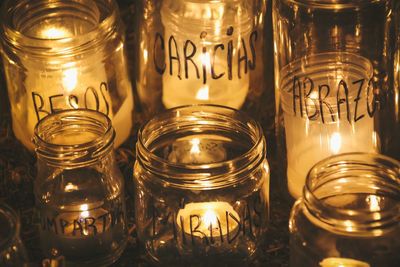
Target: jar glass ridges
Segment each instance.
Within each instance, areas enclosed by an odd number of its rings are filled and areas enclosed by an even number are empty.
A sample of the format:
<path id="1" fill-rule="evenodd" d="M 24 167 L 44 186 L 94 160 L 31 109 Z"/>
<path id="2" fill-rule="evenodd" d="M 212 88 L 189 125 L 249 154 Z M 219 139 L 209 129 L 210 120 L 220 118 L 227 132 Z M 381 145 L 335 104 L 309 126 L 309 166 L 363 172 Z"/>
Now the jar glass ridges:
<path id="1" fill-rule="evenodd" d="M 134 173 L 137 189 L 136 204 L 136 215 L 139 239 L 143 242 L 152 259 L 161 264 L 171 264 L 182 263 L 196 265 L 223 263 L 235 263 L 250 261 L 264 237 L 268 220 L 269 206 L 269 170 L 265 155 L 265 141 L 260 127 L 257 123 L 241 113 L 229 108 L 201 105 L 173 109 L 152 119 L 140 130 L 137 146 L 137 160 Z"/>
<path id="2" fill-rule="evenodd" d="M 300 196 L 308 170 L 321 159 L 337 154 L 351 152 L 378 152 L 389 155 L 394 155 L 397 142 L 396 102 L 393 97 L 398 90 L 389 85 L 389 70 L 388 62 L 390 58 L 389 35 L 391 7 L 391 1 L 358 1 L 344 0 L 340 1 L 278 0 L 273 3 L 273 11 L 275 52 L 275 80 L 278 106 L 277 127 L 279 150 L 282 174 L 287 177 L 287 186 L 292 197 L 296 198 Z"/>
<path id="3" fill-rule="evenodd" d="M 28 262 L 27 254 L 19 236 L 20 232 L 20 223 L 16 213 L 7 205 L 1 202 L 0 203 L 0 265 L 4 267 L 23 266 L 27 266 Z"/>
<path id="4" fill-rule="evenodd" d="M 33 2 L 28 0 L 7 1 L 2 5 L 0 34 L 3 51 L 2 55 L 12 114 L 12 123 L 14 134 L 22 143 L 26 147 L 33 151 L 34 146 L 31 141 L 35 124 L 43 117 L 60 110 L 82 108 L 97 110 L 109 116 L 112 120 L 117 135 L 116 140 L 116 145 L 120 145 L 129 135 L 132 122 L 133 99 L 130 81 L 127 71 L 127 64 L 124 54 L 124 29 L 119 17 L 118 7 L 114 0 L 59 0 L 53 1 L 41 0 Z"/>
<path id="5" fill-rule="evenodd" d="M 400 216 L 400 162 L 378 154 L 350 153 L 332 157 L 320 162 L 312 168 L 308 175 L 302 198 L 297 201 L 292 210 L 289 226 L 290 230 L 291 266 L 320 266 L 324 267 L 333 266 L 378 266 L 382 267 L 397 266 L 400 261 L 398 252 L 400 248 L 400 228 L 399 224 Z"/>
<path id="6" fill-rule="evenodd" d="M 48 258 L 64 256 L 68 264 L 95 266 L 107 265 L 117 260 L 126 245 L 127 237 L 127 231 L 123 179 L 114 158 L 113 145 L 115 134 L 108 117 L 99 112 L 87 110 L 69 110 L 52 114 L 42 119 L 36 127 L 34 139 L 36 147 L 38 171 L 35 183 L 35 195 L 41 220 L 40 230 L 42 250 Z"/>
<path id="7" fill-rule="evenodd" d="M 139 38 L 136 83 L 138 95 L 144 116 L 148 118 L 166 108 L 195 104 L 213 104 L 222 105 L 246 111 L 258 120 L 262 120 L 264 129 L 269 134 L 268 138 L 273 138 L 275 104 L 274 99 L 272 72 L 265 70 L 272 69 L 272 40 L 267 34 L 273 30 L 268 16 L 267 1 L 257 0 L 246 1 L 242 0 L 227 1 L 219 0 L 208 1 L 186 0 L 144 0 L 138 1 L 141 13 L 138 32 Z"/>

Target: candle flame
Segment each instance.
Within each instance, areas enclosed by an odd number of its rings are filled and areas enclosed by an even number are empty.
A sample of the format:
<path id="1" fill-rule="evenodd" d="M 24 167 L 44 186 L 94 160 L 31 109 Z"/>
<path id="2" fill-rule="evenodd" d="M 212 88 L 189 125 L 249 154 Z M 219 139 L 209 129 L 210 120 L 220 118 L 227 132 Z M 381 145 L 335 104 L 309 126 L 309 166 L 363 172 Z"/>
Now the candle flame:
<path id="1" fill-rule="evenodd" d="M 78 72 L 76 68 L 69 68 L 71 69 L 64 70 L 62 80 L 64 88 L 66 89 L 68 93 L 72 92 L 76 87 L 78 82 Z"/>
<path id="2" fill-rule="evenodd" d="M 209 100 L 209 89 L 208 85 L 204 85 L 200 88 L 199 89 L 196 94 L 196 99 L 201 100 Z"/>
<path id="3" fill-rule="evenodd" d="M 366 200 L 369 205 L 370 210 L 373 212 L 378 211 L 380 211 L 380 204 L 379 206 L 380 200 L 381 200 L 379 196 L 371 195 L 367 197 Z"/>
<path id="4" fill-rule="evenodd" d="M 82 218 L 86 218 L 89 217 L 88 205 L 87 204 L 83 204 L 80 206 L 80 210 L 82 211 L 80 215 Z"/>
<path id="5" fill-rule="evenodd" d="M 69 32 L 62 28 L 51 27 L 47 27 L 49 28 L 46 28 L 41 31 L 41 35 L 43 38 L 50 39 L 59 39 L 67 37 L 69 34 Z"/>
<path id="6" fill-rule="evenodd" d="M 214 211 L 212 210 L 207 210 L 202 218 L 203 222 L 207 225 L 207 227 L 211 225 L 217 225 L 217 217 Z"/>
<path id="7" fill-rule="evenodd" d="M 336 154 L 340 151 L 342 143 L 342 141 L 340 133 L 334 132 L 336 133 L 333 133 L 330 139 L 330 148 L 332 152 L 332 153 Z"/>
<path id="8" fill-rule="evenodd" d="M 190 153 L 195 154 L 199 154 L 200 152 L 200 146 L 199 148 L 200 140 L 197 138 L 195 138 L 191 140 L 192 147 L 191 148 Z"/>

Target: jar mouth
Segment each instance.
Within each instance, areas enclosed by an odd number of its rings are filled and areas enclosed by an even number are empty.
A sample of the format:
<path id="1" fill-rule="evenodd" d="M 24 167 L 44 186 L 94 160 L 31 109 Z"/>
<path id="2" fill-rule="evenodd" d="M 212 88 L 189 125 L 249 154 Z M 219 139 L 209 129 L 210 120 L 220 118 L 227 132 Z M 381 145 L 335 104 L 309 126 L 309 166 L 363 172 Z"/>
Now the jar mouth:
<path id="1" fill-rule="evenodd" d="M 248 173 L 254 171 L 254 167 L 266 158 L 265 141 L 261 127 L 257 122 L 241 112 L 228 107 L 208 104 L 184 106 L 171 109 L 153 118 L 143 125 L 138 133 L 137 152 L 137 159 L 145 169 L 158 177 L 159 182 L 168 183 L 169 187 L 198 189 L 200 190 L 226 187 L 241 182 Z"/>
<path id="2" fill-rule="evenodd" d="M 40 120 L 35 127 L 33 140 L 36 146 L 35 150 L 39 158 L 46 160 L 49 164 L 67 167 L 76 167 L 94 162 L 99 158 L 104 156 L 113 147 L 113 143 L 115 138 L 115 133 L 110 119 L 102 113 L 97 111 L 84 109 L 76 109 L 72 110 L 64 110 L 49 115 Z"/>
<path id="3" fill-rule="evenodd" d="M 322 227 L 331 231 L 346 235 L 365 236 L 380 236 L 396 227 L 400 219 L 400 162 L 386 156 L 378 154 L 360 153 L 347 153 L 330 157 L 318 163 L 312 167 L 308 174 L 303 192 L 305 206 L 314 223 L 322 223 Z"/>
<path id="4" fill-rule="evenodd" d="M 1 33 L 3 36 L 3 41 L 10 47 L 18 52 L 25 51 L 31 55 L 39 56 L 43 55 L 62 56 L 78 52 L 82 53 L 96 46 L 109 36 L 112 31 L 117 15 L 117 6 L 113 0 L 54 0 L 50 1 L 44 0 L 35 1 L 21 0 L 15 5 L 15 1 L 6 0 L 2 7 L 1 17 L 2 23 Z"/>
<path id="5" fill-rule="evenodd" d="M 340 9 L 357 8 L 370 4 L 382 2 L 382 0 L 328 0 L 284 0 L 287 2 L 296 4 L 304 6 L 317 8 L 326 9 Z"/>
<path id="6" fill-rule="evenodd" d="M 12 209 L 7 205 L 3 203 L 0 203 L 0 252 L 9 247 L 11 247 L 12 244 L 19 234 L 20 228 L 20 224 L 17 215 L 13 209 Z"/>

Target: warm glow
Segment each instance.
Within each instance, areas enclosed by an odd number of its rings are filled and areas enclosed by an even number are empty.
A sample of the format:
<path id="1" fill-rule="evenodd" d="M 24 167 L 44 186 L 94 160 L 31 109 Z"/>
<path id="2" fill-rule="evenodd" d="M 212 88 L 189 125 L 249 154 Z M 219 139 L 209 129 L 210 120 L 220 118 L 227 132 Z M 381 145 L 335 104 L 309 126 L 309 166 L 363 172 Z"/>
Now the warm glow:
<path id="1" fill-rule="evenodd" d="M 43 38 L 50 39 L 59 39 L 67 37 L 69 34 L 69 32 L 62 28 L 50 27 L 48 28 L 46 28 L 41 31 L 41 35 Z"/>
<path id="2" fill-rule="evenodd" d="M 212 210 L 207 210 L 203 216 L 202 215 L 202 219 L 206 226 L 209 227 L 211 225 L 215 226 L 217 223 L 217 217 L 214 211 Z"/>
<path id="3" fill-rule="evenodd" d="M 77 186 L 71 183 L 68 183 L 65 187 L 64 191 L 65 190 L 67 192 L 71 192 L 77 190 L 78 188 Z"/>
<path id="4" fill-rule="evenodd" d="M 342 139 L 340 133 L 334 132 L 336 133 L 333 133 L 330 139 L 330 148 L 331 152 L 335 154 L 339 153 L 339 152 L 341 148 L 342 143 Z"/>
<path id="5" fill-rule="evenodd" d="M 191 140 L 192 147 L 191 148 L 190 153 L 195 154 L 199 154 L 200 152 L 200 146 L 199 148 L 200 140 L 197 138 L 195 138 Z"/>
<path id="6" fill-rule="evenodd" d="M 353 259 L 347 258 L 342 258 L 330 257 L 332 258 L 327 258 L 320 262 L 319 265 L 321 267 L 369 267 L 371 266 L 367 263 Z"/>
<path id="7" fill-rule="evenodd" d="M 86 218 L 89 217 L 88 205 L 87 204 L 83 204 L 80 206 L 80 210 L 83 212 L 81 212 L 81 216 L 82 218 Z"/>
<path id="8" fill-rule="evenodd" d="M 62 83 L 63 81 L 63 86 L 67 91 L 69 93 L 73 91 L 76 87 L 78 82 L 78 72 L 76 68 L 69 68 L 71 69 L 64 70 L 63 72 Z"/>
<path id="9" fill-rule="evenodd" d="M 380 201 L 380 197 L 373 195 L 371 195 L 367 197 L 366 200 L 369 205 L 370 211 L 374 212 L 376 211 L 380 211 L 380 207 L 379 203 Z"/>
<path id="10" fill-rule="evenodd" d="M 202 86 L 197 92 L 196 95 L 196 99 L 201 100 L 209 100 L 209 86 L 207 85 Z"/>

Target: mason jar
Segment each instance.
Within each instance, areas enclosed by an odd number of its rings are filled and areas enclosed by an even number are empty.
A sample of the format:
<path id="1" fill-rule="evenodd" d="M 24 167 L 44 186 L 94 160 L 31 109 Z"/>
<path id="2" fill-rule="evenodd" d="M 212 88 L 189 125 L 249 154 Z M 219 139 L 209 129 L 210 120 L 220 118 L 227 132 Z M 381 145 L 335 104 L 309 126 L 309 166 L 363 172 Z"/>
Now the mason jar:
<path id="1" fill-rule="evenodd" d="M 34 188 L 37 209 L 40 216 L 40 231 L 41 247 L 46 258 L 64 257 L 68 266 L 107 266 L 117 260 L 123 251 L 128 238 L 124 192 L 124 181 L 115 160 L 113 149 L 115 133 L 111 125 L 111 121 L 105 114 L 92 110 L 78 109 L 58 112 L 47 116 L 39 122 L 35 128 L 34 142 L 36 146 L 37 164 L 37 175 Z"/>
<path id="2" fill-rule="evenodd" d="M 303 267 L 330 267 L 347 266 L 370 267 L 376 266 L 383 267 L 399 266 L 400 260 L 399 250 L 400 246 L 400 161 L 378 154 L 356 153 L 349 153 L 331 157 L 316 164 L 309 172 L 303 192 L 303 197 L 297 200 L 292 210 L 289 223 L 290 237 L 290 266 Z"/>
<path id="3" fill-rule="evenodd" d="M 389 81 L 389 61 L 393 52 L 390 43 L 390 31 L 392 15 L 392 0 L 275 0 L 273 10 L 275 53 L 275 77 L 277 108 L 278 153 L 280 158 L 282 174 L 286 181 L 289 193 L 294 198 L 299 198 L 309 169 L 320 160 L 333 155 L 352 152 L 381 153 L 400 159 L 399 148 L 398 105 L 394 97 L 399 94 L 399 88 L 394 88 Z"/>
<path id="4" fill-rule="evenodd" d="M 31 140 L 33 136 L 34 127 L 38 121 L 48 115 L 61 110 L 82 108 L 96 110 L 108 115 L 112 121 L 116 132 L 115 145 L 119 145 L 129 137 L 132 123 L 133 101 L 131 83 L 128 74 L 124 43 L 124 28 L 120 19 L 117 5 L 114 0 L 39 0 L 35 1 L 23 0 L 11 1 L 7 0 L 2 4 L 0 35 L 2 47 L 2 55 L 11 108 L 12 124 L 13 131 L 16 137 L 24 146 L 33 152 L 34 146 Z"/>
<path id="5" fill-rule="evenodd" d="M 20 239 L 20 229 L 21 225 L 18 217 L 14 210 L 4 203 L 0 201 L 0 266 L 5 267 L 23 267 L 28 266 L 28 259 L 27 254 L 25 248 Z"/>
<path id="6" fill-rule="evenodd" d="M 136 187 L 135 210 L 138 237 L 153 262 L 160 265 L 168 265 L 187 264 L 191 266 L 199 266 L 223 264 L 250 264 L 261 245 L 266 232 L 269 214 L 269 169 L 266 157 L 266 142 L 258 123 L 244 114 L 227 107 L 208 105 L 196 105 L 172 109 L 155 117 L 142 127 L 139 132 L 137 146 L 137 158 L 134 169 L 134 175 Z"/>
<path id="7" fill-rule="evenodd" d="M 194 104 L 211 104 L 222 105 L 247 112 L 254 118 L 261 122 L 268 139 L 274 138 L 274 121 L 275 107 L 273 83 L 273 62 L 271 9 L 269 0 L 235 0 L 231 1 L 221 0 L 140 0 L 138 4 L 138 34 L 136 78 L 136 88 L 142 114 L 147 119 L 168 108 Z M 272 148 L 272 142 L 268 149 Z"/>

